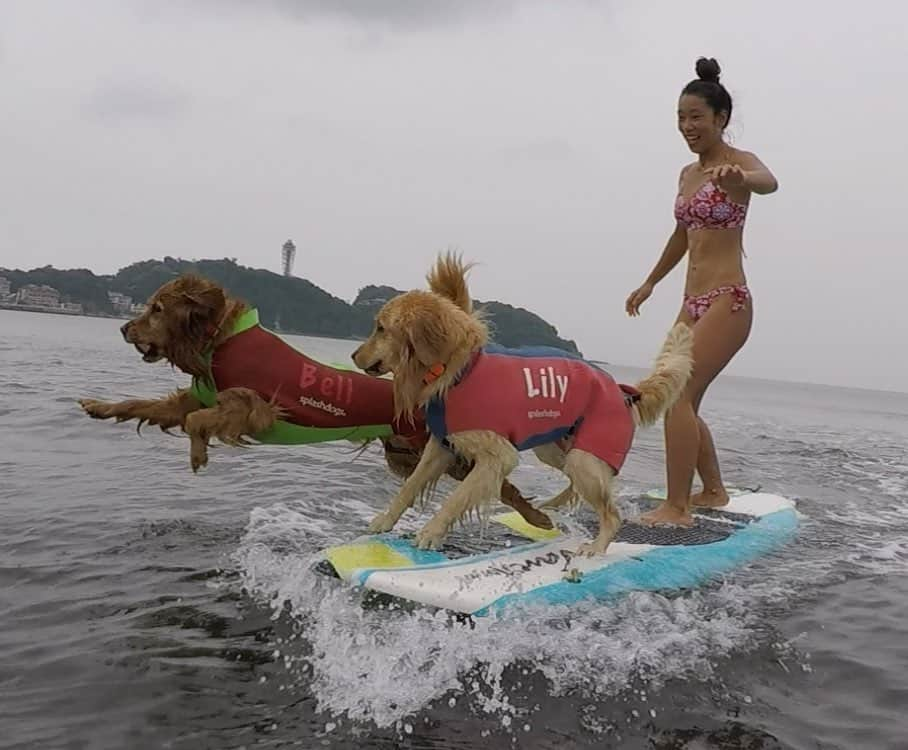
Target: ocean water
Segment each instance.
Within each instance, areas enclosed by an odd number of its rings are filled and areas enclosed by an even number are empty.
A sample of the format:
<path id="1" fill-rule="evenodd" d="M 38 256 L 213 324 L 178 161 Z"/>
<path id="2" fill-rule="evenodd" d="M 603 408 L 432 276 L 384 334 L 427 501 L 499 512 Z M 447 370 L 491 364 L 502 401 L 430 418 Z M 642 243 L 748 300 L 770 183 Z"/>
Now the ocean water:
<path id="1" fill-rule="evenodd" d="M 0 311 L 0 748 L 651 748 L 655 749 L 908 748 L 908 395 L 729 378 L 716 382 L 702 410 L 716 436 L 727 482 L 753 485 L 794 498 L 805 517 L 797 542 L 702 588 L 672 596 L 638 593 L 615 604 L 529 611 L 521 621 L 479 620 L 472 626 L 421 610 L 383 610 L 308 568 L 319 548 L 355 537 L 396 488 L 376 448 L 359 455 L 348 446 L 213 448 L 207 470 L 190 473 L 186 438 L 87 418 L 75 404 L 78 397 L 158 396 L 187 380 L 164 364 L 145 365 L 117 333 L 118 321 Z M 641 431 L 620 483 L 622 512 L 633 515 L 642 490 L 662 483 L 662 430 Z M 515 483 L 532 495 L 554 494 L 563 480 L 528 457 L 514 474 Z M 314 356 L 345 360 L 352 342 L 289 337 Z M 618 378 L 633 381 L 641 372 L 615 367 Z M 415 529 L 425 515 L 409 513 L 403 527 Z"/>

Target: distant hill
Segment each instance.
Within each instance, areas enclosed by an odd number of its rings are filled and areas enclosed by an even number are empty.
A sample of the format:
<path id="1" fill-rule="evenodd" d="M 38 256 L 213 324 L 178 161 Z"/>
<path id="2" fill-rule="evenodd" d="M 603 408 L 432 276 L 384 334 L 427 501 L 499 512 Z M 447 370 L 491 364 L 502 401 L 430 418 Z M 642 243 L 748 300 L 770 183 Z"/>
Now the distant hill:
<path id="1" fill-rule="evenodd" d="M 232 294 L 258 308 L 264 326 L 284 332 L 339 338 L 365 338 L 371 330 L 375 312 L 383 302 L 400 293 L 394 287 L 371 285 L 360 290 L 353 304 L 334 296 L 305 279 L 280 275 L 267 270 L 244 267 L 231 259 L 190 261 L 167 256 L 160 260 L 146 260 L 127 266 L 114 275 L 97 275 L 86 269 L 59 270 L 49 266 L 29 271 L 0 269 L 0 275 L 10 280 L 12 293 L 25 284 L 48 284 L 60 292 L 64 301 L 81 302 L 87 313 L 114 315 L 114 309 L 107 297 L 108 290 L 128 295 L 136 302 L 145 302 L 157 288 L 178 275 L 189 272 L 197 273 L 221 284 Z M 575 342 L 561 338 L 554 327 L 532 312 L 497 301 L 477 302 L 477 306 L 485 309 L 495 342 L 505 346 L 545 345 L 578 352 Z"/>
<path id="2" fill-rule="evenodd" d="M 496 301 L 485 302 L 474 299 L 474 305 L 484 311 L 495 342 L 505 347 L 514 347 L 530 345 L 551 346 L 579 353 L 574 341 L 564 339 L 559 336 L 556 328 L 537 315 L 527 310 Z M 373 311 L 386 301 L 402 292 L 390 286 L 368 286 L 361 289 L 354 302 L 354 307 L 365 307 Z"/>

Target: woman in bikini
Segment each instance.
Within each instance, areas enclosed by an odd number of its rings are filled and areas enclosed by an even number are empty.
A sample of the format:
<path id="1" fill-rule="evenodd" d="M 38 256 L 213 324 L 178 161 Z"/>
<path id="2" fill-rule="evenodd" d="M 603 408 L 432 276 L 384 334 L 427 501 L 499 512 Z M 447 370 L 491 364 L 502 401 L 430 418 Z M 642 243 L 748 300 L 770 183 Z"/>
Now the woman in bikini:
<path id="1" fill-rule="evenodd" d="M 674 212 L 677 224 L 663 252 L 646 281 L 626 299 L 626 312 L 632 316 L 638 315 L 641 304 L 650 296 L 655 285 L 676 266 L 687 252 L 689 258 L 683 304 L 678 319 L 694 327 L 694 372 L 684 395 L 665 416 L 667 499 L 656 509 L 640 517 L 644 523 L 691 525 L 691 506 L 720 507 L 729 501 L 722 481 L 713 439 L 707 426 L 698 413 L 705 390 L 747 340 L 752 325 L 753 305 L 743 269 L 742 233 L 751 193 L 768 194 L 778 189 L 776 178 L 754 154 L 731 147 L 722 137 L 732 112 L 732 98 L 719 80 L 720 68 L 716 60 L 700 58 L 695 65 L 698 78 L 685 85 L 678 103 L 678 127 L 687 144 L 698 159 L 681 170 Z M 695 468 L 703 484 L 702 492 L 690 496 Z"/>

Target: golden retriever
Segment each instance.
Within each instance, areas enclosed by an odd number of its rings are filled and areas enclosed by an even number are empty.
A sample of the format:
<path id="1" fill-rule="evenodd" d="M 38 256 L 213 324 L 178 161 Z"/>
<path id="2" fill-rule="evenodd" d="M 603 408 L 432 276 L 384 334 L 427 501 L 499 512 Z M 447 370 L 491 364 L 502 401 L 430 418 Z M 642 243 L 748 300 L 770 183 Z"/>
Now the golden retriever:
<path id="1" fill-rule="evenodd" d="M 424 408 L 431 435 L 418 464 L 386 511 L 375 517 L 369 528 L 372 533 L 390 530 L 406 510 L 431 487 L 458 455 L 472 463 L 474 468 L 416 535 L 419 548 L 438 547 L 454 523 L 485 507 L 518 462 L 519 449 L 533 449 L 540 460 L 564 472 L 570 482 L 569 487 L 541 507 L 556 507 L 583 497 L 599 515 L 599 531 L 594 541 L 582 545 L 579 554 L 604 554 L 621 524 L 612 496 L 612 480 L 629 449 L 635 426 L 652 424 L 678 399 L 692 371 L 692 334 L 688 326 L 679 323 L 669 333 L 650 375 L 633 387 L 617 385 L 605 372 L 581 359 L 546 351 L 541 358 L 515 349 L 497 353 L 487 348 L 489 333 L 481 316 L 471 312 L 466 281 L 467 266 L 450 254 L 439 259 L 429 277 L 433 287 L 448 289 L 446 297 L 432 291 L 410 291 L 389 301 L 378 312 L 372 334 L 352 355 L 357 366 L 374 374 L 394 372 L 395 407 L 404 415 Z M 530 437 L 519 431 L 532 422 Z"/>
<path id="2" fill-rule="evenodd" d="M 217 389 L 216 402 L 203 403 L 194 388 L 182 388 L 164 398 L 127 400 L 115 403 L 83 398 L 79 403 L 86 413 L 96 419 L 138 420 L 138 430 L 145 423 L 160 426 L 163 431 L 179 427 L 190 437 L 190 464 L 194 472 L 207 464 L 209 440 L 216 439 L 228 445 L 249 445 L 249 438 L 277 443 L 286 442 L 271 432 L 280 419 L 315 431 L 299 443 L 343 439 L 353 425 L 391 424 L 394 434 L 380 436 L 388 466 L 394 474 L 404 479 L 413 472 L 427 437 L 421 416 L 405 420 L 395 419 L 392 381 L 321 365 L 321 391 L 314 376 L 308 378 L 309 392 L 300 369 L 315 372 L 313 362 L 275 335 L 256 325 L 256 348 L 246 357 L 236 348 L 239 337 L 234 335 L 235 323 L 251 310 L 247 304 L 228 295 L 220 285 L 189 273 L 164 284 L 152 296 L 144 313 L 123 325 L 121 331 L 126 342 L 135 346 L 145 362 L 167 361 L 193 378 L 193 383 L 208 382 Z M 501 501 L 519 511 L 530 524 L 551 529 L 551 521 L 545 513 L 533 507 L 509 481 L 500 483 Z M 458 480 L 466 477 L 471 467 L 466 460 L 450 466 L 448 474 Z M 232 347 L 235 355 L 229 369 L 218 356 Z M 352 409 L 340 396 L 356 393 Z M 306 412 L 298 403 L 305 399 L 310 406 Z M 331 378 L 346 386 L 332 388 Z M 332 398 L 345 408 L 335 407 Z"/>

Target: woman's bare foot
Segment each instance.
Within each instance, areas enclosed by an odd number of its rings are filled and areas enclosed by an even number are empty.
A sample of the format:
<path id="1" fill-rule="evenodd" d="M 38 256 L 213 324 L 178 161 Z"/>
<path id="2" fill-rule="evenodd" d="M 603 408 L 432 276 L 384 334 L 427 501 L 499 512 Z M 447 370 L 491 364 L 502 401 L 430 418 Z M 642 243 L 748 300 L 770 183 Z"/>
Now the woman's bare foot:
<path id="1" fill-rule="evenodd" d="M 729 495 L 723 486 L 717 489 L 705 490 L 691 496 L 691 506 L 717 508 L 727 505 L 729 501 Z"/>
<path id="2" fill-rule="evenodd" d="M 671 525 L 688 527 L 693 525 L 693 517 L 688 509 L 681 509 L 674 505 L 667 502 L 662 502 L 655 510 L 642 514 L 639 518 L 639 523 L 646 525 Z"/>

